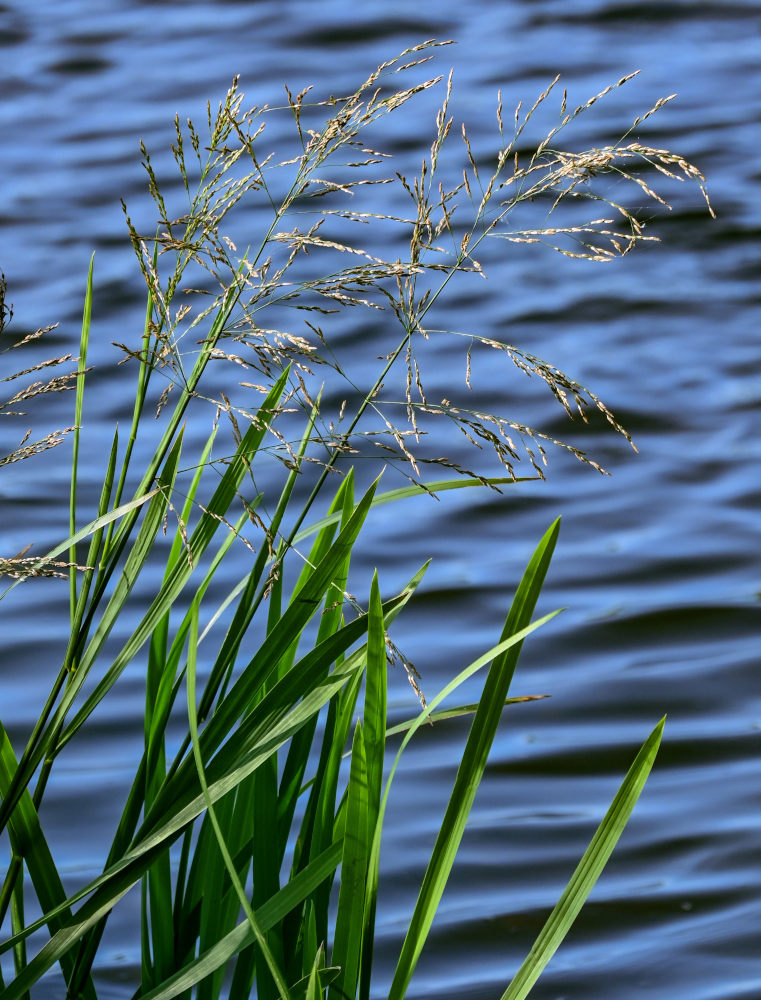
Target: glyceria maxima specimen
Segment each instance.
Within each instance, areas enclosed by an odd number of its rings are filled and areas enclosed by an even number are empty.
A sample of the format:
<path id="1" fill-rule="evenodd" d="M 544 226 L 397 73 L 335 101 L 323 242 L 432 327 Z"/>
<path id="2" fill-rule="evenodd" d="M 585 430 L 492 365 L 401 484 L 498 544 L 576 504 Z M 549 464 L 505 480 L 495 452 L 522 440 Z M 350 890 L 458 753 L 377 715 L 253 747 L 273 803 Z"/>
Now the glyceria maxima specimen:
<path id="1" fill-rule="evenodd" d="M 375 577 L 366 608 L 348 592 L 350 561 L 372 507 L 459 488 L 507 489 L 522 478 L 543 477 L 550 443 L 568 449 L 595 469 L 594 459 L 512 417 L 429 396 L 421 347 L 433 337 L 457 336 L 463 343 L 463 387 L 471 385 L 474 354 L 488 351 L 544 382 L 570 416 L 598 409 L 616 431 L 627 434 L 599 398 L 559 369 L 512 344 L 430 325 L 457 275 L 482 273 L 478 253 L 488 240 L 545 244 L 558 253 L 605 263 L 649 239 L 637 212 L 607 197 L 606 178 L 660 203 L 649 173 L 704 183 L 695 167 L 672 153 L 627 140 L 583 153 L 558 148 L 566 129 L 610 89 L 571 111 L 558 93 L 559 121 L 531 154 L 523 150 L 525 127 L 555 99 L 557 81 L 506 123 L 500 98 L 496 108 L 496 151 L 491 165 L 475 155 L 466 127 L 455 128 L 449 109 L 452 81 L 420 75 L 436 44 L 431 41 L 381 65 L 352 95 L 309 103 L 307 91 L 289 96 L 285 108 L 246 108 L 236 81 L 202 131 L 175 121 L 174 155 L 179 181 L 165 192 L 146 148 L 142 150 L 158 226 L 148 235 L 126 221 L 148 294 L 143 338 L 119 348 L 137 370 L 132 421 L 126 437 L 114 431 L 97 510 L 83 510 L 77 489 L 94 277 L 88 277 L 79 356 L 51 359 L 64 373 L 36 381 L 45 364 L 20 369 L 17 390 L 1 407 L 10 414 L 36 396 L 77 386 L 72 427 L 21 444 L 2 461 L 10 463 L 73 439 L 69 536 L 47 556 L 8 555 L 0 566 L 15 581 L 48 572 L 69 576 L 70 630 L 59 668 L 25 747 L 16 750 L 0 731 L 0 822 L 12 849 L 0 898 L 11 931 L 0 947 L 14 956 L 0 997 L 22 997 L 57 963 L 70 996 L 94 997 L 99 942 L 110 913 L 134 886 L 141 891 L 141 966 L 136 997 L 370 997 L 383 820 L 393 777 L 404 749 L 422 724 L 469 712 L 474 716 L 447 809 L 397 961 L 390 996 L 404 997 L 447 881 L 504 707 L 523 641 L 553 616 L 533 617 L 560 525 L 548 528 L 519 583 L 498 642 L 428 700 L 388 631 L 423 579 L 423 566 L 395 596 L 383 598 Z M 100 876 L 67 895 L 37 813 L 62 749 L 80 735 L 128 666 L 137 660 L 146 677 L 143 752 Z M 641 749 L 567 888 L 504 997 L 524 997 L 574 919 L 621 832 L 653 763 L 663 726 L 659 723 Z M 372 141 L 372 126 L 438 85 L 444 92 L 418 176 L 395 174 Z M 364 314 L 380 318 L 379 368 L 362 384 L 345 368 L 330 325 Z M 403 726 L 400 750 L 387 762 L 386 675 L 389 659 L 405 666 L 421 709 Z M 475 445 L 472 470 L 430 450 L 427 431 L 443 418 Z M 406 476 L 405 485 L 381 490 L 379 478 L 355 497 L 357 470 L 372 457 Z M 267 121 L 283 113 L 293 119 L 294 148 L 276 154 L 267 147 Z M 239 252 L 231 235 L 236 214 L 248 211 L 261 223 L 258 241 Z M 477 706 L 441 704 L 479 670 L 487 673 Z M 125 637 L 118 629 L 139 581 L 152 595 Z M 248 571 L 236 584 L 225 573 L 233 546 L 246 550 Z M 197 450 L 186 442 L 185 423 L 208 415 L 208 433 Z M 42 918 L 24 920 L 24 878 L 36 894 Z M 27 938 L 44 929 L 46 941 L 30 956 Z M 377 212 L 378 190 L 395 211 Z M 486 447 L 496 467 L 478 467 Z M 403 238 L 405 254 L 383 251 Z M 149 459 L 137 468 L 137 441 Z"/>

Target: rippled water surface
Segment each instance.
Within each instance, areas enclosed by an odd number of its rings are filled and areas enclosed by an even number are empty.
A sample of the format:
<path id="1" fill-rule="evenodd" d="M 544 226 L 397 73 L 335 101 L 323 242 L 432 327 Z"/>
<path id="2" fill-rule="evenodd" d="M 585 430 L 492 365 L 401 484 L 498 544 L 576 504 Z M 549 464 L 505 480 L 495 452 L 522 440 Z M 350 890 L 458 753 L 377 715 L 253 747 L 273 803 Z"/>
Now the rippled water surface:
<path id="1" fill-rule="evenodd" d="M 508 710 L 432 938 L 413 982 L 414 997 L 498 997 L 562 888 L 641 741 L 664 713 L 669 714 L 662 754 L 631 823 L 582 916 L 535 989 L 537 999 L 756 1000 L 761 996 L 761 706 L 759 695 L 761 303 L 761 10 L 757 2 L 567 0 L 440 2 L 119 2 L 0 3 L 0 252 L 18 333 L 57 321 L 55 351 L 75 351 L 89 254 L 96 250 L 93 373 L 83 471 L 92 493 L 97 487 L 112 420 L 129 420 L 131 372 L 107 367 L 117 356 L 110 342 L 130 340 L 142 326 L 144 291 L 126 236 L 120 198 L 139 226 L 153 223 L 137 141 L 144 139 L 160 172 L 169 171 L 173 116 L 203 118 L 206 101 L 218 102 L 236 72 L 251 103 L 282 104 L 284 81 L 294 93 L 310 82 L 319 96 L 349 92 L 382 60 L 431 36 L 458 43 L 437 53 L 432 72 L 455 70 L 452 113 L 466 122 L 478 157 L 494 152 L 496 91 L 501 87 L 505 108 L 532 101 L 557 72 L 575 105 L 635 68 L 643 73 L 575 123 L 569 149 L 614 142 L 658 97 L 678 91 L 678 98 L 636 134 L 648 144 L 673 148 L 704 170 L 718 219 L 711 221 L 696 186 L 670 184 L 672 211 L 653 218 L 649 231 L 663 240 L 604 267 L 502 242 L 486 251 L 487 280 L 465 280 L 452 291 L 443 320 L 448 327 L 504 339 L 551 361 L 596 390 L 634 435 L 639 455 L 601 425 L 570 426 L 548 394 L 507 365 L 480 364 L 471 396 L 473 408 L 495 408 L 586 449 L 613 474 L 606 478 L 555 450 L 546 482 L 384 508 L 373 516 L 354 578 L 359 597 L 374 565 L 389 593 L 430 556 L 435 558 L 420 599 L 400 621 L 394 638 L 417 665 L 429 694 L 497 637 L 514 582 L 544 528 L 559 514 L 564 524 L 541 607 L 568 609 L 526 645 L 513 691 L 553 696 Z M 97 872 L 140 746 L 141 679 L 138 670 L 124 677 L 121 702 L 96 716 L 87 738 L 60 759 L 53 796 L 43 816 L 61 866 L 75 885 Z M 386 842 L 376 995 L 382 998 L 453 776 L 466 729 L 456 723 L 422 732 L 399 779 Z M 3 606 L 2 719 L 16 741 L 24 739 L 60 659 L 67 614 L 66 585 L 44 581 L 17 588 Z M 63 450 L 2 470 L 2 555 L 34 541 L 39 552 L 66 534 L 67 465 Z M 129 997 L 140 968 L 129 902 L 114 920 L 98 966 L 104 997 Z M 414 171 L 431 138 L 438 94 L 383 125 L 377 137 L 399 170 Z M 465 393 L 462 354 L 446 341 L 429 351 L 431 394 Z M 360 378 L 379 352 L 369 343 L 377 332 L 340 320 L 339 343 L 345 367 Z M 400 718 L 413 707 L 403 679 L 393 676 L 393 710 Z M 63 395 L 48 402 L 50 419 L 68 424 L 72 401 Z M 449 440 L 454 460 L 477 463 L 464 440 Z M 287 141 L 286 121 L 272 131 L 273 144 Z"/>

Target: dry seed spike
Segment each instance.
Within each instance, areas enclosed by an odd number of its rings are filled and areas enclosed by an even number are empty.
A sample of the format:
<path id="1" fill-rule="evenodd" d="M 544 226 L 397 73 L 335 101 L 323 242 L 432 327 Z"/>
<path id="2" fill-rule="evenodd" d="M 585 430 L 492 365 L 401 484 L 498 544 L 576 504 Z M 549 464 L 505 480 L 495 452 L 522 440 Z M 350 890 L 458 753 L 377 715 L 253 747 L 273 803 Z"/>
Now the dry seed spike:
<path id="1" fill-rule="evenodd" d="M 571 115 L 569 120 L 571 120 L 592 106 L 598 101 L 613 90 L 619 88 L 632 79 L 639 75 L 640 70 L 636 70 L 619 79 L 616 83 L 609 85 L 599 92 L 590 98 L 583 104 L 578 106 Z"/>

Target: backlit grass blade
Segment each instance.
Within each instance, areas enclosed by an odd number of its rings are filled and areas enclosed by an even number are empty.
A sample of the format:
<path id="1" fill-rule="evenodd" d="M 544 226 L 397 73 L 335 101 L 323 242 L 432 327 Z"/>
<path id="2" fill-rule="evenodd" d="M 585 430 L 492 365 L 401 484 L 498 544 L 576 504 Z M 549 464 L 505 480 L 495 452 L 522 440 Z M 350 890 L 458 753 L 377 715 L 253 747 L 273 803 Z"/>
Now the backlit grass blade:
<path id="1" fill-rule="evenodd" d="M 558 902 L 536 940 L 529 954 L 500 1000 L 524 1000 L 535 982 L 569 930 L 608 860 L 644 787 L 659 748 L 665 721 L 665 717 L 658 724 L 640 749 L 621 786 Z"/>
<path id="2" fill-rule="evenodd" d="M 139 362 L 135 386 L 135 395 L 131 423 L 120 473 L 115 493 L 115 504 L 119 504 L 123 495 L 130 467 L 133 452 L 138 436 L 149 384 L 153 370 L 153 360 L 159 347 L 160 331 L 153 322 L 154 302 L 152 291 L 148 290 L 145 315 L 140 351 L 138 353 Z M 122 534 L 120 544 L 114 547 L 117 552 L 112 552 L 112 540 L 114 533 L 114 525 L 110 526 L 104 543 L 101 568 L 108 576 L 116 563 L 112 559 L 125 545 L 134 523 L 133 521 Z M 167 438 L 167 446 L 162 453 L 155 456 L 156 470 L 160 467 L 163 457 L 169 451 L 169 442 Z M 153 267 L 156 267 L 158 256 L 158 243 L 154 243 Z"/>
<path id="3" fill-rule="evenodd" d="M 146 510 L 145 517 L 113 592 L 90 643 L 76 666 L 71 682 L 67 686 L 56 715 L 57 724 L 61 722 L 74 702 L 83 685 L 100 649 L 110 634 L 153 548 L 156 536 L 161 527 L 177 472 L 182 443 L 180 438 L 170 454 L 159 481 L 160 489 Z M 59 749 L 79 727 L 87 716 L 81 714 L 73 728 L 69 727 L 68 736 L 57 744 Z M 87 703 L 96 704 L 95 692 L 87 698 Z M 103 680 L 95 689 L 105 693 Z M 46 752 L 50 755 L 54 750 L 50 747 Z"/>
<path id="4" fill-rule="evenodd" d="M 143 782 L 142 795 L 147 809 L 165 777 L 166 769 L 163 719 L 173 677 L 168 675 L 176 665 L 167 661 L 167 646 L 169 627 L 169 613 L 167 613 L 154 631 L 149 644 L 146 683 L 144 730 L 146 768 L 142 773 Z M 141 935 L 143 943 L 142 954 L 142 984 L 144 989 L 163 980 L 171 971 L 175 949 L 171 909 L 172 895 L 170 864 L 168 852 L 149 871 L 142 889 L 142 904 Z"/>
<path id="5" fill-rule="evenodd" d="M 215 425 L 208 437 L 198 458 L 197 466 L 191 482 L 187 489 L 184 503 L 170 553 L 167 560 L 164 582 L 168 580 L 171 570 L 179 559 L 189 559 L 189 554 L 187 550 L 189 544 L 183 530 L 191 521 L 203 474 L 209 464 L 214 444 L 218 431 L 218 425 Z"/>
<path id="6" fill-rule="evenodd" d="M 292 993 L 298 997 L 304 990 L 304 1000 L 322 1000 L 325 989 L 340 975 L 341 969 L 334 967 L 325 967 L 324 954 L 324 946 L 320 945 L 316 952 L 314 961 L 308 979 L 296 983 L 292 989 Z"/>
<path id="7" fill-rule="evenodd" d="M 330 743 L 323 746 L 325 752 L 320 759 L 320 773 L 314 788 L 316 809 L 310 815 L 311 825 L 302 824 L 302 830 L 305 834 L 304 845 L 309 850 L 305 857 L 313 857 L 335 838 L 343 837 L 346 821 L 346 792 L 337 808 L 338 793 L 341 776 L 341 757 L 340 750 L 349 740 L 363 676 L 363 670 L 366 657 L 363 649 L 356 654 L 360 668 L 341 691 L 339 697 L 331 701 L 325 733 Z M 315 918 L 318 941 L 328 940 L 330 932 L 330 902 L 332 885 L 325 883 L 315 894 Z"/>
<path id="8" fill-rule="evenodd" d="M 442 824 L 429 862 L 396 968 L 388 1000 L 401 1000 L 404 996 L 431 926 L 453 864 L 500 719 L 506 696 L 523 642 L 516 642 L 495 658 L 489 671 L 465 748 Z M 502 635 L 502 641 L 515 636 L 528 625 L 542 587 L 559 531 L 559 519 L 547 531 L 531 559 L 515 595 Z"/>
<path id="9" fill-rule="evenodd" d="M 151 750 L 159 741 L 163 740 L 171 709 L 174 703 L 184 671 L 180 666 L 190 625 L 190 612 L 188 612 L 176 630 L 173 641 L 165 656 L 159 683 L 147 694 L 150 699 L 150 710 L 146 713 L 151 731 L 146 761 L 150 772 L 151 762 Z M 193 597 L 194 602 L 200 602 L 212 582 L 223 559 L 247 520 L 245 513 L 224 537 Z M 168 611 L 164 620 L 168 621 Z M 156 636 L 155 630 L 152 637 Z"/>
<path id="10" fill-rule="evenodd" d="M 100 560 L 101 546 L 104 528 L 100 527 L 92 533 L 86 559 L 86 567 L 84 571 L 70 630 L 70 645 L 65 658 L 68 662 L 75 657 L 75 649 L 81 642 L 82 623 L 86 612 L 91 586 Z M 115 474 L 119 437 L 117 428 L 114 433 L 111 449 L 99 501 L 98 514 L 99 518 L 108 512 Z"/>
<path id="11" fill-rule="evenodd" d="M 302 663 L 312 663 L 310 670 L 302 669 L 292 678 L 288 675 L 280 684 L 289 685 L 284 697 L 276 694 L 274 700 L 281 704 L 274 717 L 266 705 L 258 726 L 249 736 L 250 747 L 243 763 L 236 763 L 240 756 L 237 745 L 231 754 L 228 769 L 208 787 L 214 802 L 235 787 L 264 760 L 288 740 L 353 677 L 363 669 L 365 653 L 360 649 L 337 668 L 327 682 L 319 683 L 323 672 L 320 654 L 330 662 L 334 661 L 342 645 L 362 636 L 367 624 L 360 620 L 347 626 L 323 644 L 327 648 L 323 654 L 317 651 L 307 656 Z M 148 868 L 153 858 L 205 809 L 205 798 L 198 795 L 182 808 L 170 790 L 167 795 L 168 810 L 162 818 L 154 817 L 154 827 L 142 834 L 133 847 L 113 863 L 106 872 L 67 900 L 68 907 L 93 894 L 73 919 L 72 925 L 61 931 L 39 957 L 41 962 L 35 965 L 41 974 L 67 949 L 105 914 Z M 422 576 L 421 570 L 401 594 L 384 606 L 384 614 L 387 621 L 404 606 Z M 16 940 L 12 938 L 0 944 L 0 953 L 13 946 Z M 44 919 L 31 924 L 25 931 L 26 936 L 44 923 Z M 294 705 L 295 696 L 301 697 L 301 701 Z"/>
<path id="12" fill-rule="evenodd" d="M 498 477 L 480 479 L 470 478 L 439 480 L 407 486 L 378 494 L 373 498 L 372 508 L 399 500 L 422 495 L 434 496 L 439 492 L 466 488 L 481 487 L 499 488 L 499 486 L 537 480 L 538 477 Z M 341 513 L 334 512 L 299 530 L 294 536 L 291 544 L 295 545 L 328 526 L 336 524 L 341 520 Z M 247 579 L 240 581 L 230 592 L 218 610 L 219 615 L 233 600 L 242 593 L 247 584 Z"/>
<path id="13" fill-rule="evenodd" d="M 166 776 L 165 745 L 165 731 L 175 694 L 175 680 L 181 656 L 190 627 L 191 616 L 221 559 L 218 553 L 195 597 L 191 607 L 172 644 L 171 649 L 167 649 L 171 611 L 166 612 L 150 636 L 146 682 L 144 768 L 139 769 L 143 807 L 149 809 Z M 173 900 L 172 881 L 169 856 L 167 852 L 152 865 L 145 878 L 143 889 L 142 937 L 143 941 L 143 964 L 142 987 L 146 992 L 165 979 L 175 967 L 177 951 L 172 904 Z M 218 431 L 214 426 L 204 446 L 180 516 L 180 525 L 187 525 L 191 519 L 194 501 Z M 169 578 L 172 569 L 179 559 L 189 559 L 185 547 L 187 543 L 183 530 L 178 526 L 167 561 L 164 582 Z M 130 795 L 112 851 L 125 849 L 137 823 L 137 814 L 128 834 L 127 817 L 137 804 Z M 233 534 L 228 532 L 220 552 L 226 552 L 232 542 Z M 99 936 L 94 929 L 93 945 Z M 90 948 L 92 960 L 96 953 Z"/>
<path id="14" fill-rule="evenodd" d="M 217 798 L 234 787 L 289 739 L 345 684 L 363 668 L 362 649 L 353 654 L 326 677 L 325 665 L 331 663 L 350 645 L 362 638 L 366 630 L 366 621 L 358 618 L 310 652 L 256 704 L 249 714 L 235 725 L 234 719 L 225 741 L 217 751 L 215 745 L 208 752 L 206 769 L 210 787 Z M 194 802 L 192 817 L 198 814 L 197 784 L 190 771 L 191 761 L 185 761 L 167 781 L 137 837 L 151 841 L 155 825 L 164 823 L 167 816 L 176 817 Z M 202 754 L 207 752 L 201 732 L 200 739 Z"/>
<path id="15" fill-rule="evenodd" d="M 155 766 L 154 754 L 159 751 L 172 708 L 184 670 L 178 671 L 190 625 L 190 612 L 188 612 L 180 625 L 168 654 L 161 680 L 153 695 L 149 720 L 150 730 L 147 749 L 138 767 L 136 777 L 124 808 L 109 857 L 109 865 L 123 855 L 132 840 L 143 806 L 151 804 L 151 799 L 145 796 L 146 785 Z M 194 601 L 200 601 L 214 576 L 217 567 L 233 540 L 233 534 L 227 534 L 194 597 Z"/>
<path id="16" fill-rule="evenodd" d="M 239 595 L 239 601 L 229 628 L 221 645 L 199 704 L 199 719 L 206 718 L 216 697 L 228 684 L 242 640 L 266 594 L 266 582 L 262 587 L 262 577 L 268 562 L 268 547 L 262 544 L 251 571 L 240 585 L 234 589 L 211 616 L 202 638 L 233 600 Z M 301 464 L 312 436 L 318 412 L 316 403 L 312 409 L 299 445 L 294 462 L 279 497 L 276 508 L 268 527 L 268 539 L 273 540 L 277 537 L 301 469 Z"/>
<path id="17" fill-rule="evenodd" d="M 255 808 L 252 850 L 254 895 L 255 905 L 279 888 L 279 874 L 287 846 L 291 822 L 304 773 L 308 762 L 317 722 L 316 713 L 291 739 L 285 763 L 279 767 L 275 755 L 252 776 L 255 792 Z M 315 642 L 319 646 L 338 631 L 342 620 L 342 607 L 351 552 L 350 548 L 335 569 L 334 578 L 327 587 Z M 332 525 L 317 536 L 288 600 L 288 606 L 298 603 L 314 569 L 330 552 L 337 525 Z M 288 928 L 275 928 L 271 936 L 278 944 L 290 981 L 298 976 L 302 969 L 304 943 L 298 933 L 290 936 Z M 341 483 L 330 509 L 342 509 L 344 528 L 354 512 L 353 494 L 353 476 L 351 472 Z M 301 634 L 294 629 L 290 646 L 282 655 L 274 672 L 261 689 L 264 694 L 274 679 L 283 677 L 293 666 Z M 269 616 L 268 630 L 271 635 L 281 619 L 282 577 L 279 573 L 269 597 Z M 260 1000 L 274 1000 L 274 984 L 266 976 L 257 976 L 257 994 Z M 321 846 L 333 841 L 331 826 Z M 324 674 L 326 678 L 332 664 L 324 659 Z M 278 771 L 283 775 L 278 787 Z M 340 697 L 343 702 L 346 688 Z"/>
<path id="18" fill-rule="evenodd" d="M 382 793 L 383 766 L 385 753 L 387 706 L 387 660 L 383 611 L 377 573 L 372 578 L 368 612 L 367 668 L 365 682 L 364 729 L 363 733 L 367 759 L 369 808 L 370 826 L 374 828 L 380 806 Z"/>

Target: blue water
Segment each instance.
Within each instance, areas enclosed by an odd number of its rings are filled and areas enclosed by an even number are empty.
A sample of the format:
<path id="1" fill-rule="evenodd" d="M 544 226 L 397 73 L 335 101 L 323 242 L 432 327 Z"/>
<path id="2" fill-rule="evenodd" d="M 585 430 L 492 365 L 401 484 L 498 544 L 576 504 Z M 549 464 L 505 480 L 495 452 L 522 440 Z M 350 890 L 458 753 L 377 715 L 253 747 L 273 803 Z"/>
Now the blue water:
<path id="1" fill-rule="evenodd" d="M 419 600 L 397 624 L 394 639 L 418 667 L 429 695 L 496 638 L 516 579 L 546 525 L 562 514 L 561 536 L 541 605 L 568 609 L 527 644 L 513 690 L 553 697 L 509 710 L 411 997 L 499 997 L 566 881 L 639 745 L 664 712 L 670 716 L 657 766 L 621 843 L 582 916 L 531 995 L 546 1000 L 757 1000 L 761 993 L 761 704 L 758 685 L 761 575 L 759 536 L 761 357 L 761 198 L 761 9 L 757 2 L 672 3 L 554 0 L 455 3 L 343 2 L 38 2 L 0 4 L 0 264 L 8 282 L 16 334 L 58 321 L 52 351 L 76 353 L 88 257 L 96 250 L 93 363 L 83 464 L 85 497 L 98 488 L 108 428 L 129 418 L 131 377 L 110 342 L 134 339 L 143 325 L 144 291 L 125 233 L 121 197 L 139 227 L 153 225 L 137 141 L 142 138 L 165 172 L 174 115 L 202 120 L 207 99 L 216 104 L 237 72 L 250 103 L 282 104 L 284 81 L 294 93 L 311 82 L 320 97 L 352 90 L 377 63 L 426 38 L 453 38 L 457 45 L 439 50 L 430 72 L 455 70 L 452 109 L 481 156 L 494 149 L 496 90 L 501 87 L 506 109 L 531 102 L 557 72 L 573 106 L 635 68 L 642 74 L 575 123 L 570 149 L 613 142 L 661 95 L 679 96 L 638 133 L 644 142 L 677 150 L 704 171 L 718 219 L 711 220 L 694 185 L 669 185 L 672 212 L 657 214 L 648 230 L 663 239 L 618 262 L 600 266 L 499 242 L 484 257 L 490 279 L 463 280 L 447 302 L 446 326 L 506 340 L 550 361 L 596 391 L 634 435 L 639 454 L 599 425 L 570 425 L 542 387 L 486 356 L 469 395 L 459 346 L 439 340 L 431 347 L 430 395 L 454 393 L 584 447 L 612 473 L 606 478 L 553 449 L 546 483 L 511 487 L 503 497 L 481 492 L 412 502 L 373 514 L 353 582 L 360 598 L 375 565 L 389 594 L 429 556 L 435 558 Z M 98 872 L 140 744 L 141 680 L 138 666 L 123 678 L 121 699 L 95 717 L 88 736 L 61 757 L 43 821 L 72 888 Z M 466 729 L 457 723 L 421 733 L 398 780 L 385 849 L 376 995 L 382 998 L 450 786 Z M 58 664 L 66 628 L 67 585 L 39 580 L 16 589 L 3 607 L 2 720 L 15 740 L 23 740 Z M 40 553 L 66 534 L 67 456 L 60 452 L 1 470 L 0 554 L 12 555 L 30 541 Z M 97 969 L 103 997 L 129 997 L 140 970 L 130 901 L 115 914 Z M 397 169 L 413 173 L 430 140 L 439 92 L 383 126 L 378 135 Z M 336 328 L 343 361 L 360 378 L 377 353 L 350 317 Z M 392 676 L 392 711 L 401 718 L 415 707 L 401 672 Z M 52 426 L 71 422 L 71 399 L 51 398 L 43 415 Z M 463 439 L 448 438 L 450 455 L 465 464 L 477 462 Z M 276 147 L 290 135 L 284 119 L 269 136 Z M 3 431 L 11 447 L 24 430 Z"/>

